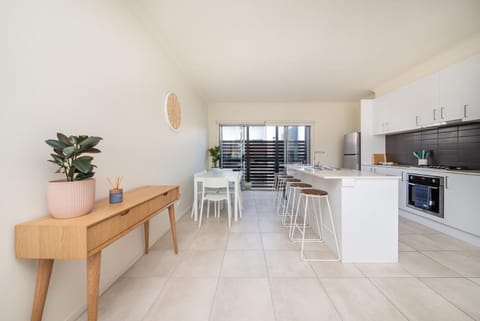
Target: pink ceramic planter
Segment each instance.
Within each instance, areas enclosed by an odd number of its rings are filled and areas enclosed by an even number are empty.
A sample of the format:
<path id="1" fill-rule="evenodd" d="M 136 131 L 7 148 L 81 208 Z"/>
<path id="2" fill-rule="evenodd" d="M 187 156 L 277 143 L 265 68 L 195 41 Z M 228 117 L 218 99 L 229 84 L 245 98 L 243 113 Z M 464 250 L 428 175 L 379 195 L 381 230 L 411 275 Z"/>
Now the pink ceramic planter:
<path id="1" fill-rule="evenodd" d="M 93 208 L 95 200 L 95 179 L 91 178 L 85 180 L 69 182 L 64 180 L 54 181 L 48 182 L 47 196 L 48 202 L 48 208 L 51 215 L 56 218 L 70 218 L 84 215 L 90 212 Z"/>

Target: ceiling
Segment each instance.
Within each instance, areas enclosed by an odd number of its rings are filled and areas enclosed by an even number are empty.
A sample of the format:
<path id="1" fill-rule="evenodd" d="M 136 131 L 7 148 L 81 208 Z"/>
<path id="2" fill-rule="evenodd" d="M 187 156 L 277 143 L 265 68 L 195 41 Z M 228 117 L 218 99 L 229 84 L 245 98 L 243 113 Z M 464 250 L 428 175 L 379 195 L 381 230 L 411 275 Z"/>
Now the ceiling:
<path id="1" fill-rule="evenodd" d="M 351 101 L 367 96 L 371 89 L 480 31 L 480 0 L 224 0 L 133 0 L 128 3 L 152 33 L 208 102 L 281 101 Z"/>

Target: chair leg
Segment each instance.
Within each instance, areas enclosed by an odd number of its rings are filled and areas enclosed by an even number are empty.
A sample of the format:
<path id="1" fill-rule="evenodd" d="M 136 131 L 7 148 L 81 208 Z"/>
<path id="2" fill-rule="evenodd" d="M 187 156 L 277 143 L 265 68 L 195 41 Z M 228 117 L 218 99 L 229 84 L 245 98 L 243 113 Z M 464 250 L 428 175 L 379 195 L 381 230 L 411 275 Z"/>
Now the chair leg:
<path id="1" fill-rule="evenodd" d="M 200 228 L 202 223 L 203 211 L 204 201 L 202 198 L 201 205 L 199 216 L 199 223 L 198 227 Z"/>
<path id="2" fill-rule="evenodd" d="M 231 226 L 231 204 L 229 199 L 227 199 L 227 207 L 228 221 L 228 225 L 230 229 Z"/>
<path id="3" fill-rule="evenodd" d="M 209 218 L 210 208 L 210 202 L 208 199 L 207 204 L 207 218 Z"/>

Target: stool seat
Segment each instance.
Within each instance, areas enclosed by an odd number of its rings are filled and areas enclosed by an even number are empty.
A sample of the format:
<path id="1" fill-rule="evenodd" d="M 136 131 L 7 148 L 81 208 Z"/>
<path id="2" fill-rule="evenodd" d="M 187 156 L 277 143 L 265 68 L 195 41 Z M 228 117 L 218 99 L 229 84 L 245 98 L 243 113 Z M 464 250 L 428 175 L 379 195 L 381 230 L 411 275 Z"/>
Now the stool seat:
<path id="1" fill-rule="evenodd" d="M 311 184 L 303 183 L 294 183 L 290 185 L 290 187 L 295 188 L 312 188 L 312 185 Z"/>
<path id="2" fill-rule="evenodd" d="M 302 181 L 299 179 L 292 178 L 288 178 L 284 180 L 286 183 L 299 183 Z"/>
<path id="3" fill-rule="evenodd" d="M 324 196 L 328 195 L 328 192 L 324 191 L 325 190 L 315 189 L 305 189 L 301 191 L 301 193 L 306 195 L 313 196 Z"/>

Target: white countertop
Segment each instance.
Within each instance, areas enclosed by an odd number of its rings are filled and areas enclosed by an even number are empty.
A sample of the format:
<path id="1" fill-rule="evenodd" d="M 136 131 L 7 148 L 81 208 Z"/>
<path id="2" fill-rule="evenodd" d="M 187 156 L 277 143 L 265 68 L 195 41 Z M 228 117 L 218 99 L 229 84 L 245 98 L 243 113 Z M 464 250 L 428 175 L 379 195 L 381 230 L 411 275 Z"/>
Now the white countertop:
<path id="1" fill-rule="evenodd" d="M 347 169 L 329 170 L 323 170 L 315 169 L 311 166 L 293 165 L 287 165 L 287 169 L 303 172 L 310 175 L 319 177 L 325 179 L 372 179 L 376 180 L 380 179 L 401 179 L 401 176 L 384 175 L 363 171 Z"/>
<path id="2" fill-rule="evenodd" d="M 480 170 L 449 170 L 430 168 L 416 166 L 406 165 L 379 165 L 365 164 L 361 166 L 370 166 L 384 168 L 390 168 L 407 169 L 413 171 L 422 171 L 438 173 L 449 173 L 454 174 L 469 175 L 480 176 Z"/>

